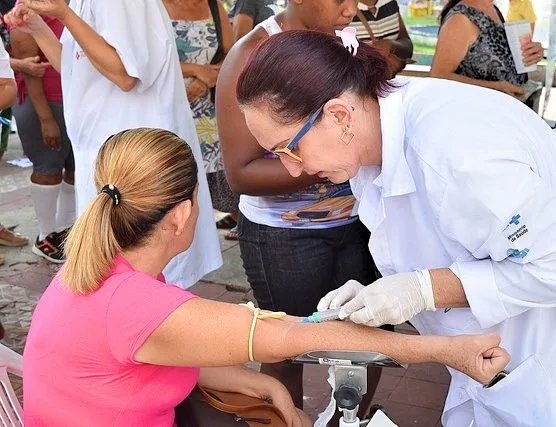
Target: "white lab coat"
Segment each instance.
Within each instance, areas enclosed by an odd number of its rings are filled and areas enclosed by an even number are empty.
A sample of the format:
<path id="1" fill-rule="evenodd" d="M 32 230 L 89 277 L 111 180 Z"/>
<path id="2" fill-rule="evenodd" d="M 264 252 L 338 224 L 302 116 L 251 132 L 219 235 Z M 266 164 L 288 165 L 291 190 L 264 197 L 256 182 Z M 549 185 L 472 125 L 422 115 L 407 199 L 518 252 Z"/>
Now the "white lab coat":
<path id="1" fill-rule="evenodd" d="M 492 426 L 556 426 L 556 223 L 556 136 L 543 120 L 517 100 L 496 91 L 449 81 L 433 79 L 410 80 L 380 101 L 383 145 L 383 167 L 362 167 L 351 182 L 354 194 L 359 200 L 359 217 L 372 233 L 369 245 L 376 264 L 383 275 L 422 269 L 449 268 L 461 279 L 471 309 L 442 309 L 417 315 L 411 320 L 422 335 L 476 334 L 492 331 L 502 335 L 502 345 L 510 352 L 509 376 L 488 390 L 465 375 L 451 370 L 452 380 L 442 419 L 443 425 L 451 427 Z"/>
<path id="2" fill-rule="evenodd" d="M 174 35 L 166 10 L 161 0 L 71 0 L 70 7 L 116 49 L 129 75 L 137 78 L 140 82 L 129 92 L 124 92 L 97 71 L 69 32 L 65 30 L 62 36 L 62 67 L 61 71 L 67 131 L 72 143 L 76 164 L 76 186 L 78 213 L 82 212 L 96 193 L 93 183 L 93 167 L 99 149 L 108 137 L 125 129 L 141 127 L 160 128 L 173 131 L 189 143 L 196 159 L 199 171 L 199 203 L 200 213 L 194 241 L 190 249 L 172 260 L 164 272 L 168 281 L 187 287 L 195 283 L 207 273 L 220 267 L 222 262 L 219 244 L 212 212 L 212 207 L 200 149 L 180 70 Z"/>

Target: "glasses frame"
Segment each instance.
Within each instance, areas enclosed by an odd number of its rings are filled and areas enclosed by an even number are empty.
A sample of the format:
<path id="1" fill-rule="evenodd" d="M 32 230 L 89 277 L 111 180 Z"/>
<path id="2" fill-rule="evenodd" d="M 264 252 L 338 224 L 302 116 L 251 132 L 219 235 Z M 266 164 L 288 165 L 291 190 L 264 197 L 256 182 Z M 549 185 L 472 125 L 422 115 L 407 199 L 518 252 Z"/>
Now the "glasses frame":
<path id="1" fill-rule="evenodd" d="M 297 163 L 302 163 L 302 158 L 292 152 L 297 146 L 302 138 L 308 133 L 323 110 L 324 105 L 314 112 L 308 120 L 299 131 L 291 140 L 285 147 L 276 149 L 271 152 L 281 158 L 284 158 L 280 155 L 286 155 L 288 159 Z"/>

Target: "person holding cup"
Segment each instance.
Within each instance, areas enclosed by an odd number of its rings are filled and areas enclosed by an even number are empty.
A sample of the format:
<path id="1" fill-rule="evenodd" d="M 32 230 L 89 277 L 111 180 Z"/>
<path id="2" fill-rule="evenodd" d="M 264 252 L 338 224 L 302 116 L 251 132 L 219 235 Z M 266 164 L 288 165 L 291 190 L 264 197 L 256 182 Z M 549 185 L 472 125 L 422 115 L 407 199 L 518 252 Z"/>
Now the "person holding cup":
<path id="1" fill-rule="evenodd" d="M 444 8 L 441 14 L 441 26 L 436 51 L 431 68 L 430 77 L 443 78 L 494 89 L 516 97 L 524 96 L 525 91 L 522 87 L 528 80 L 527 74 L 519 74 L 510 49 L 504 26 L 504 19 L 501 13 L 491 0 L 450 0 Z M 543 45 L 530 39 L 521 44 L 524 66 L 536 65 L 543 57 Z"/>

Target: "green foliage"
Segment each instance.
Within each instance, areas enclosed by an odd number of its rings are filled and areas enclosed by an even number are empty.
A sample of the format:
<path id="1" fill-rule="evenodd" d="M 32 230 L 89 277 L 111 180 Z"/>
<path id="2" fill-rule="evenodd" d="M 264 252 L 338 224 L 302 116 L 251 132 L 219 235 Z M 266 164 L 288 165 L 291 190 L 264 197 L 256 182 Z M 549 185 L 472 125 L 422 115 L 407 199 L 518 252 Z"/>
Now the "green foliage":
<path id="1" fill-rule="evenodd" d="M 413 17 L 405 16 L 404 15 L 403 20 L 406 26 L 425 26 L 438 25 L 438 18 L 431 16 L 417 17 Z"/>

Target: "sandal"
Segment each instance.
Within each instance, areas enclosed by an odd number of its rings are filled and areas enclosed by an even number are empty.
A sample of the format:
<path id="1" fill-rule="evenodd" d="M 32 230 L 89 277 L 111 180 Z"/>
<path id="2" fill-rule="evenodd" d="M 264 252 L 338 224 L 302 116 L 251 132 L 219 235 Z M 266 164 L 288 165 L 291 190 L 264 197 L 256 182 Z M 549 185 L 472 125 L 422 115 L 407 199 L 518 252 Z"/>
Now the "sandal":
<path id="1" fill-rule="evenodd" d="M 238 228 L 239 227 L 235 226 L 228 232 L 224 238 L 226 239 L 224 240 L 234 241 L 238 241 L 239 239 Z"/>
<path id="2" fill-rule="evenodd" d="M 231 229 L 237 226 L 237 222 L 229 215 L 226 215 L 225 217 L 216 222 L 216 225 L 217 229 Z"/>
<path id="3" fill-rule="evenodd" d="M 11 247 L 20 247 L 28 245 L 28 238 L 10 230 L 0 225 L 0 245 Z"/>

